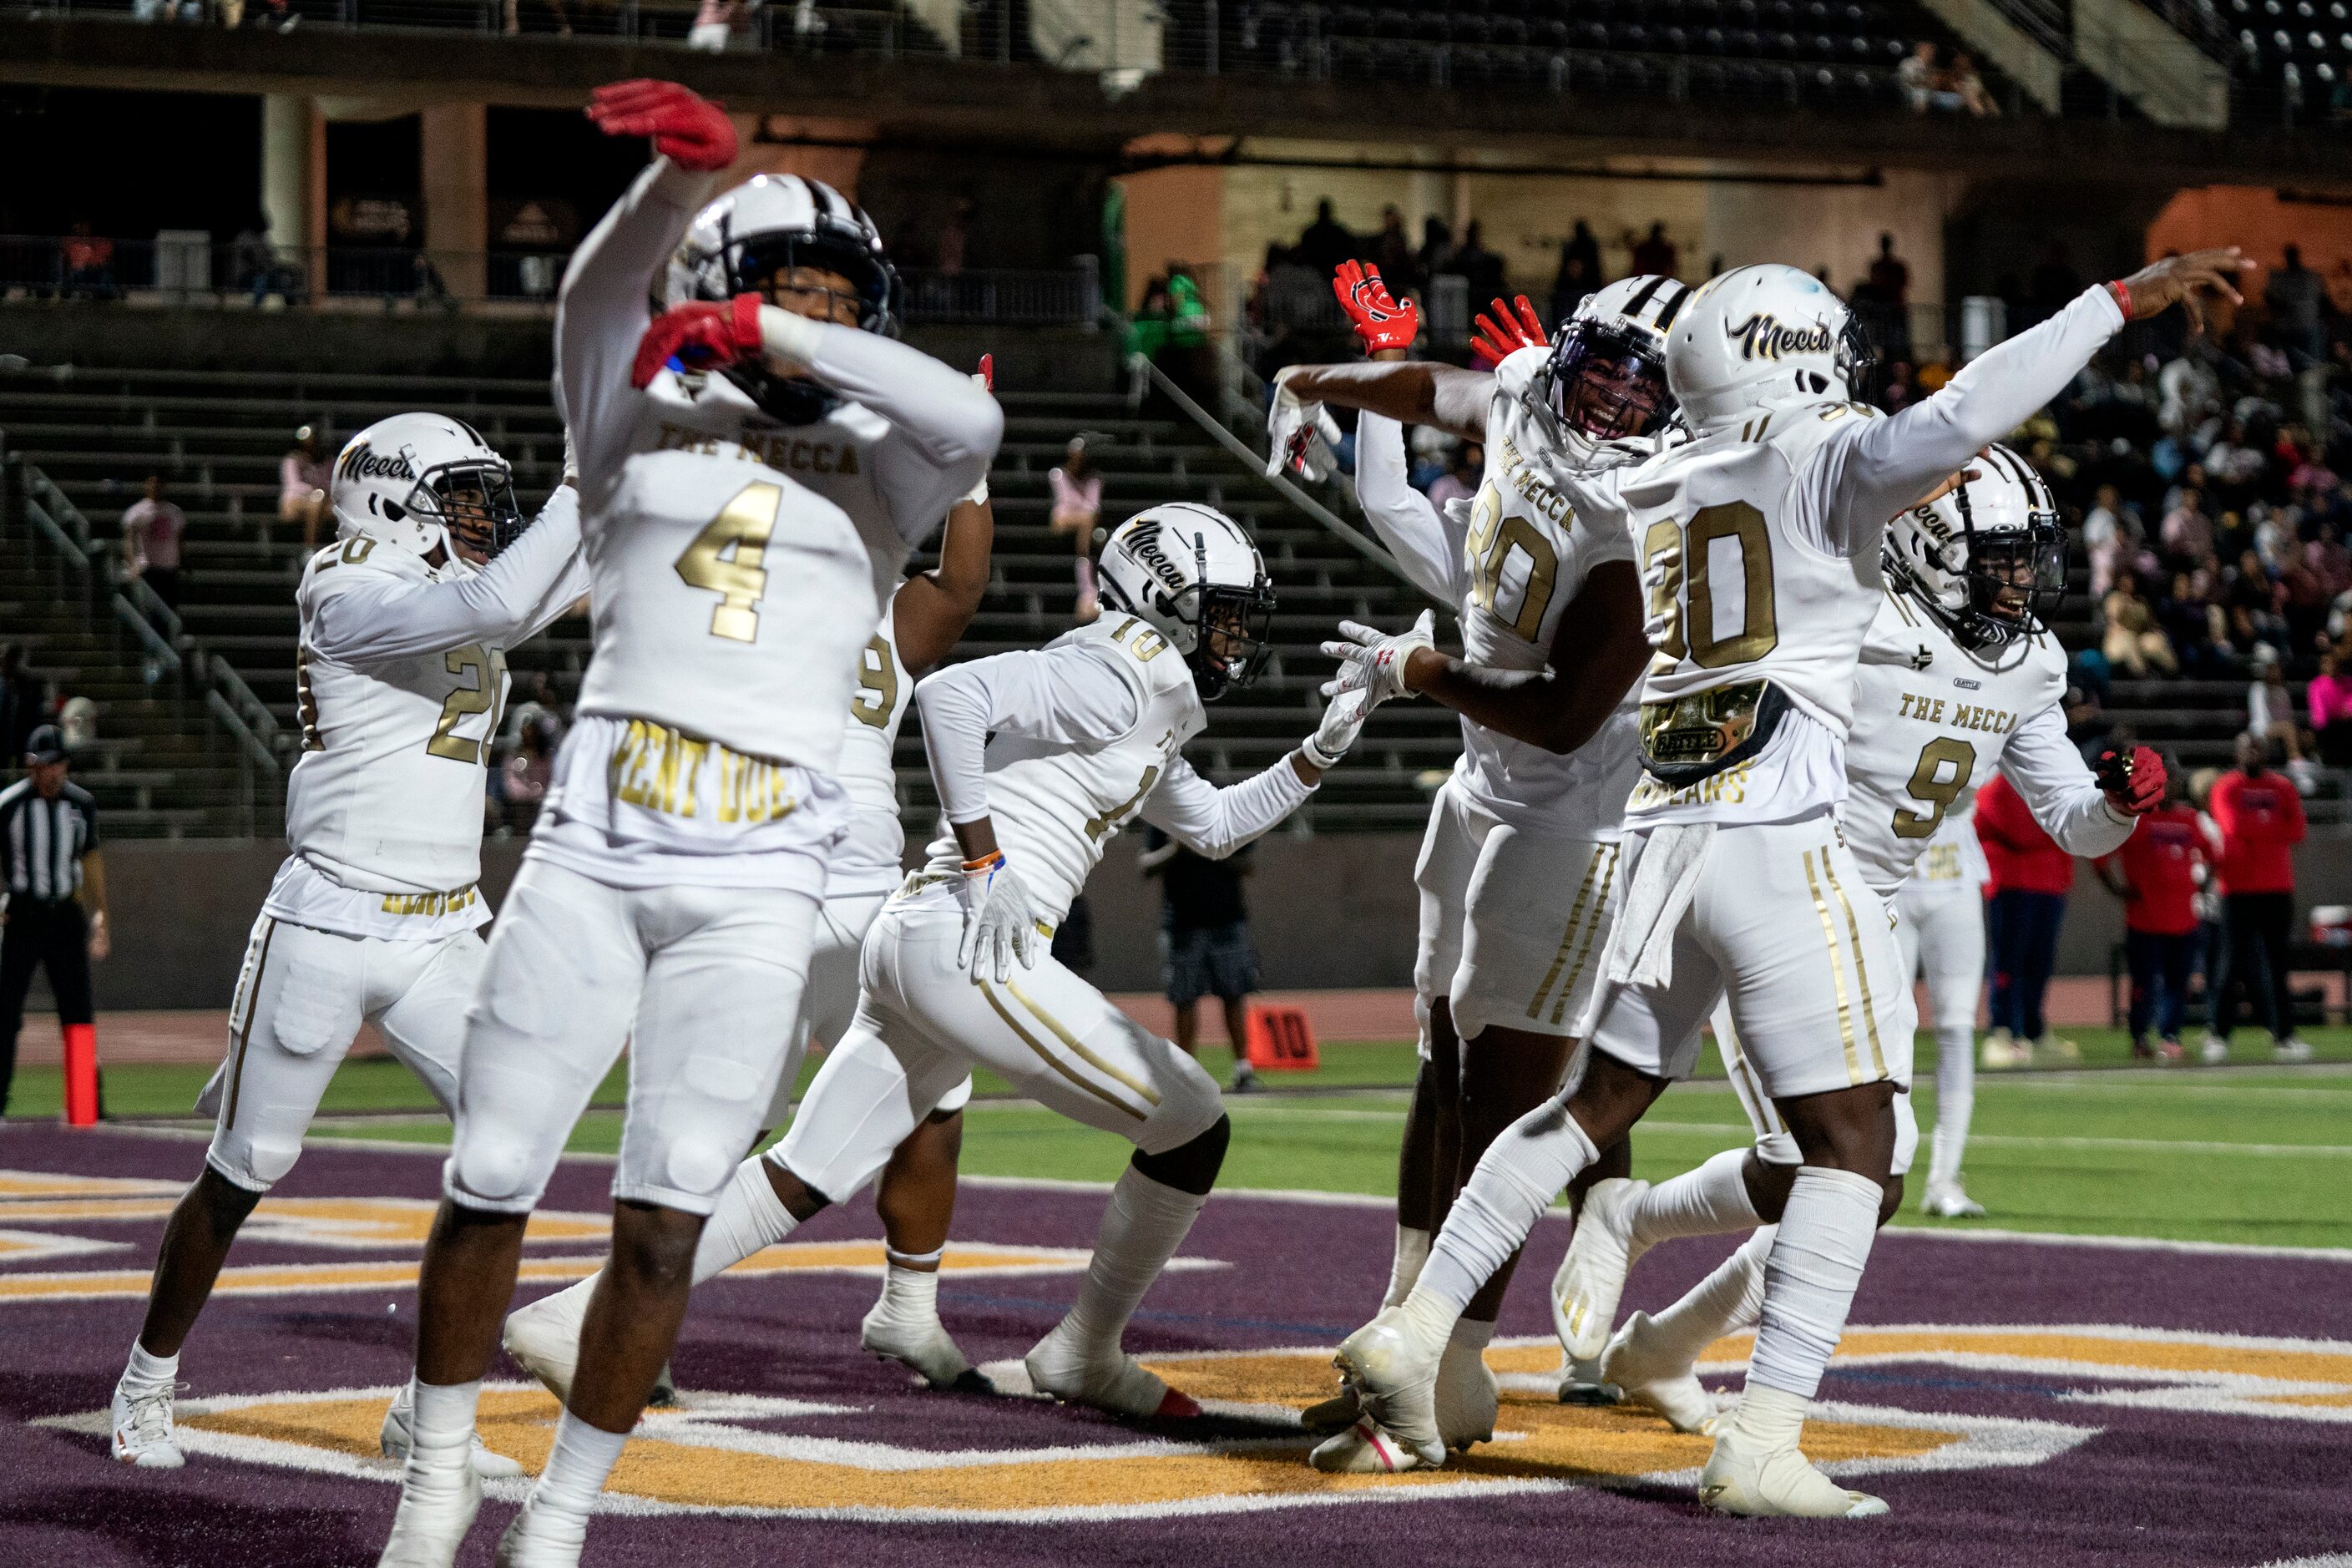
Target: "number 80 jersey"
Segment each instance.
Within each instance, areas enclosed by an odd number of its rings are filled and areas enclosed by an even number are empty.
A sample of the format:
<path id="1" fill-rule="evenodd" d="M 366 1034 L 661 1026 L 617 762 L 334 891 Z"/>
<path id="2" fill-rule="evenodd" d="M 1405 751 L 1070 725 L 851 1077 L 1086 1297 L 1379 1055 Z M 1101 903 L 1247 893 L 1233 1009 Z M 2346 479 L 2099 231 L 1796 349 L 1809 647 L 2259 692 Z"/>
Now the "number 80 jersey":
<path id="1" fill-rule="evenodd" d="M 1565 610 L 1598 563 L 1634 559 L 1631 539 L 1614 513 L 1596 521 L 1580 517 L 1546 465 L 1555 460 L 1525 403 L 1528 376 L 1543 363 L 1548 350 L 1517 352 L 1498 365 L 1487 421 L 1486 466 L 1465 542 L 1465 594 L 1458 612 L 1466 662 L 1518 671 L 1545 669 Z M 1567 755 L 1519 742 L 1466 720 L 1462 724 L 1464 755 L 1455 784 L 1498 819 L 1520 826 L 1597 840 L 1614 838 L 1635 773 L 1635 697 L 1633 691 L 1585 745 Z M 1604 473 L 1582 482 L 1607 488 L 1615 476 Z"/>
<path id="2" fill-rule="evenodd" d="M 1884 597 L 1864 648 L 1855 683 L 1853 718 L 1845 754 L 1849 793 L 1843 813 L 1844 836 L 1873 889 L 1885 896 L 1903 884 L 1948 819 L 1967 815 L 1978 789 L 1989 782 L 2015 733 L 2029 724 L 2056 725 L 2063 739 L 2066 658 L 2055 637 L 2046 631 L 2000 648 L 1974 652 L 1960 647 L 1940 624 L 1907 597 L 1891 590 Z"/>

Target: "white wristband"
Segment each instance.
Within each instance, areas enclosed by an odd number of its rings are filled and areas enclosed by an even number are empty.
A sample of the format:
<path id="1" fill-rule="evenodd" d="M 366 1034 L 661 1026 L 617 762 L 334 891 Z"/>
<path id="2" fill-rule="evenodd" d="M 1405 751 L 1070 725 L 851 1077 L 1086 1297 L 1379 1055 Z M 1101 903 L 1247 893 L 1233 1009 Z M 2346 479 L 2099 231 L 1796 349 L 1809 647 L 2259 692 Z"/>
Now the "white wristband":
<path id="1" fill-rule="evenodd" d="M 793 369 L 805 368 L 813 363 L 824 341 L 824 324 L 764 303 L 758 311 L 765 356 Z"/>
<path id="2" fill-rule="evenodd" d="M 1344 757 L 1344 752 L 1336 755 L 1325 753 L 1318 742 L 1317 737 L 1309 735 L 1298 746 L 1299 754 L 1312 766 L 1320 771 L 1327 772 L 1337 766 Z"/>

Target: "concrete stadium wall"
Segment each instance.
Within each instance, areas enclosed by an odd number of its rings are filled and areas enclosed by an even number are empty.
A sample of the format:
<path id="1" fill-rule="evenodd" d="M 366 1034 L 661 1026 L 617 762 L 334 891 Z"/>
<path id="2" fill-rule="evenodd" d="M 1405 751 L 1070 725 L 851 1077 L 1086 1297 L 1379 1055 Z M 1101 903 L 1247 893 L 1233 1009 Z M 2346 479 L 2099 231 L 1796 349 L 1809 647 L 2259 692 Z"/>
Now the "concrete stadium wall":
<path id="1" fill-rule="evenodd" d="M 1276 990 L 1403 986 L 1411 984 L 1418 905 L 1412 879 L 1416 834 L 1274 837 L 1259 845 L 1247 892 L 1266 987 Z M 246 938 L 284 850 L 280 843 L 124 843 L 108 849 L 110 891 L 117 931 L 115 957 L 96 967 L 98 1004 L 107 1009 L 226 1007 L 231 998 Z M 1097 956 L 1091 977 L 1108 991 L 1152 991 L 1160 984 L 1158 887 L 1135 871 L 1136 838 L 1123 834 L 1088 887 Z M 2064 973 L 2105 974 L 2110 945 L 2121 939 L 2120 907 L 2084 868 L 2062 938 L 2059 969 Z M 2299 858 L 2300 905 L 2352 901 L 2352 838 L 2326 838 L 2307 845 Z M 494 905 L 502 900 L 519 861 L 522 843 L 518 839 L 485 846 L 483 887 Z"/>

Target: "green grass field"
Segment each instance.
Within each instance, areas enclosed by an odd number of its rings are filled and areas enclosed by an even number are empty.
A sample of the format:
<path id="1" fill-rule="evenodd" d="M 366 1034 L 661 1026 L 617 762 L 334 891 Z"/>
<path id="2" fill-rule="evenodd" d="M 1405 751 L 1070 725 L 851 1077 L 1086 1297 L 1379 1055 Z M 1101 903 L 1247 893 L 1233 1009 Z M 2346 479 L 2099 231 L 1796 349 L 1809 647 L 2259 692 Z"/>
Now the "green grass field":
<path id="1" fill-rule="evenodd" d="M 2085 1066 L 2065 1072 L 1980 1073 L 1967 1172 L 1970 1192 L 1992 1212 L 1985 1222 L 1939 1222 L 1908 1209 L 1898 1223 L 2352 1248 L 2352 1028 L 2309 1031 L 2327 1067 L 2266 1069 L 2267 1046 L 2255 1030 L 2240 1033 L 2237 1066 L 2130 1070 L 2126 1042 L 2117 1030 L 2077 1029 Z M 1222 1185 L 1388 1194 L 1393 1191 L 1395 1156 L 1414 1058 L 1409 1044 L 1327 1047 L 1319 1071 L 1274 1077 L 1275 1092 L 1229 1100 L 1236 1131 Z M 972 1173 L 1109 1181 L 1127 1159 L 1126 1144 L 1023 1102 L 985 1099 L 1005 1089 L 983 1074 L 968 1122 L 963 1167 Z M 1636 1173 L 1656 1180 L 1749 1139 L 1744 1118 L 1718 1074 L 1671 1089 L 1634 1135 Z M 448 1131 L 417 1082 L 394 1063 L 381 1059 L 347 1063 L 331 1089 L 317 1134 L 444 1142 Z M 117 1066 L 105 1075 L 108 1113 L 121 1117 L 183 1118 L 209 1072 L 205 1068 Z M 20 1071 L 11 1109 L 21 1116 L 55 1116 L 59 1086 L 56 1068 Z M 617 1110 L 592 1110 L 570 1144 L 577 1152 L 611 1152 L 620 1134 Z M 1917 1110 L 1924 1129 L 1934 1121 L 1933 1041 L 1919 1039 Z M 625 1087 L 618 1068 L 596 1098 L 617 1107 Z M 1202 1060 L 1223 1078 L 1230 1058 L 1212 1048 Z"/>

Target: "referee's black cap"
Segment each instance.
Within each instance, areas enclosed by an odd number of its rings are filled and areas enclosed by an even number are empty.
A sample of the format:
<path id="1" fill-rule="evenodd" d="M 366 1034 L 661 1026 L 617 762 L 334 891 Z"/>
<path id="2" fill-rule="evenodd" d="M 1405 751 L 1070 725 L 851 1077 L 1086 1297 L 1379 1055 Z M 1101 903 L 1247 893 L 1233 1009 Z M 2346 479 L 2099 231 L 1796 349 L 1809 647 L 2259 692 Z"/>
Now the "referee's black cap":
<path id="1" fill-rule="evenodd" d="M 60 728 L 53 724 L 44 724 L 32 730 L 26 739 L 26 752 L 28 762 L 37 764 L 49 764 L 67 761 L 68 753 Z"/>

